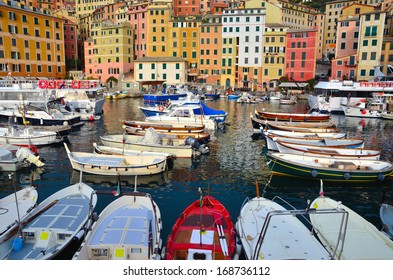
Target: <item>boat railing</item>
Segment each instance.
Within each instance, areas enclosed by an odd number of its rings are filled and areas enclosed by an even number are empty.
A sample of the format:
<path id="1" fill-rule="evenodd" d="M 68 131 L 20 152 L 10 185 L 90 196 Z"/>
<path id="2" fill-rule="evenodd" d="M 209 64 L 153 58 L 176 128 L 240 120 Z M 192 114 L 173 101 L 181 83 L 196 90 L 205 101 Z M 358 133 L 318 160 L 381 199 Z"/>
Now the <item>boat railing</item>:
<path id="1" fill-rule="evenodd" d="M 318 209 L 308 207 L 308 208 L 299 210 L 295 209 L 287 210 L 280 210 L 270 211 L 266 216 L 265 220 L 260 233 L 259 234 L 258 240 L 251 258 L 253 260 L 257 260 L 260 251 L 264 243 L 265 238 L 269 229 L 269 225 L 274 217 L 286 215 L 295 217 L 300 216 L 304 217 L 311 215 L 324 215 L 329 214 L 342 215 L 337 238 L 336 246 L 331 248 L 325 248 L 330 255 L 331 259 L 335 259 L 339 260 L 341 256 L 344 246 L 349 213 L 344 209 L 340 208 L 324 209 Z M 304 219 L 310 227 L 310 232 L 316 234 L 319 240 L 323 239 L 327 240 L 320 231 L 313 227 L 311 223 L 308 219 Z"/>

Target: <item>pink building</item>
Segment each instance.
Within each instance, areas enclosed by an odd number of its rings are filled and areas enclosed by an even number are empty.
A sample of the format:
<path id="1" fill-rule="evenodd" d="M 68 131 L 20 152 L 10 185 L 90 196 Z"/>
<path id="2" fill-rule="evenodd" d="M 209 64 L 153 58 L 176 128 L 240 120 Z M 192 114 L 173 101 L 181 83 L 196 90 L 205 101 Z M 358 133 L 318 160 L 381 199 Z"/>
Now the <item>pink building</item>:
<path id="1" fill-rule="evenodd" d="M 77 32 L 77 23 L 74 22 L 68 19 L 64 18 L 65 19 L 64 28 L 64 36 L 65 54 L 66 60 L 72 60 L 77 61 L 78 57 L 78 53 Z"/>
<path id="2" fill-rule="evenodd" d="M 129 10 L 128 12 L 130 20 L 131 25 L 134 30 L 134 60 L 147 56 L 147 27 L 148 23 L 147 18 L 147 13 L 148 1 L 143 0 L 138 3 L 134 3 L 129 6 Z"/>
<path id="3" fill-rule="evenodd" d="M 292 81 L 305 82 L 314 78 L 315 77 L 316 63 L 316 55 L 317 29 L 290 29 L 287 31 L 286 44 L 286 50 L 285 59 L 286 63 L 285 68 L 285 74 L 287 75 L 288 79 Z"/>

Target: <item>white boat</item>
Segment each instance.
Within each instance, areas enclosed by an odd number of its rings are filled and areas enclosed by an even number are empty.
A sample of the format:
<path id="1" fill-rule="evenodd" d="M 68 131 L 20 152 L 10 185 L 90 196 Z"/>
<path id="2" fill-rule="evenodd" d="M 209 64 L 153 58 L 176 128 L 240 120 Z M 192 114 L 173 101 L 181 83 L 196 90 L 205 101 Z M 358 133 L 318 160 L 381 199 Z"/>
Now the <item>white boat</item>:
<path id="1" fill-rule="evenodd" d="M 26 217 L 15 236 L 6 246 L 1 247 L 0 259 L 17 260 L 39 260 L 52 259 L 58 255 L 75 238 L 79 238 L 85 234 L 85 227 L 92 217 L 92 213 L 97 202 L 97 196 L 94 190 L 89 186 L 84 183 L 80 182 L 79 183 L 65 187 L 56 192 L 37 205 Z"/>
<path id="2" fill-rule="evenodd" d="M 330 132 L 298 132 L 281 130 L 265 129 L 264 128 L 263 133 L 266 135 L 277 136 L 286 137 L 311 139 L 324 138 L 326 138 L 341 139 L 346 137 L 346 133 Z"/>
<path id="3" fill-rule="evenodd" d="M 279 99 L 279 104 L 284 105 L 292 105 L 297 103 L 297 97 L 294 95 L 290 96 L 286 96 Z"/>
<path id="4" fill-rule="evenodd" d="M 217 125 L 216 116 L 210 116 L 198 114 L 195 113 L 196 110 L 200 111 L 201 107 L 198 105 L 188 105 L 184 106 L 180 106 L 176 108 L 171 112 L 167 115 L 163 115 L 153 116 L 146 117 L 146 121 L 158 123 L 171 124 L 176 124 L 180 123 L 182 124 L 201 125 L 205 125 L 205 128 L 211 130 L 217 130 Z M 221 116 L 225 119 L 226 115 Z"/>
<path id="5" fill-rule="evenodd" d="M 279 101 L 283 96 L 283 94 L 279 91 L 273 92 L 275 91 L 272 91 L 268 93 L 269 100 L 274 101 Z"/>
<path id="6" fill-rule="evenodd" d="M 313 234 L 296 215 L 301 215 L 306 213 L 294 210 L 288 210 L 275 201 L 279 197 L 276 197 L 271 200 L 258 196 L 250 200 L 246 200 L 241 209 L 240 214 L 236 223 L 236 229 L 241 241 L 243 250 L 246 258 L 250 260 L 292 260 L 296 259 L 327 260 L 331 259 L 330 253 L 326 250 Z"/>
<path id="7" fill-rule="evenodd" d="M 393 120 L 393 112 L 391 111 L 385 111 L 381 113 L 381 118 L 384 119 L 389 120 Z"/>
<path id="8" fill-rule="evenodd" d="M 82 152 L 71 152 L 65 142 L 64 144 L 67 154 L 73 169 L 81 171 L 85 173 L 101 175 L 115 176 L 120 175 L 148 175 L 157 174 L 166 171 L 167 165 L 167 156 L 147 155 L 142 154 L 138 155 L 110 155 Z"/>
<path id="9" fill-rule="evenodd" d="M 64 137 L 53 131 L 44 130 L 36 129 L 30 126 L 26 126 L 22 131 L 16 127 L 12 126 L 7 128 L 0 127 L 0 144 L 19 144 L 40 146 L 44 145 L 48 145 L 58 143 L 64 142 Z"/>
<path id="10" fill-rule="evenodd" d="M 382 203 L 380 207 L 380 212 L 379 212 L 382 225 L 382 230 L 387 233 L 390 238 L 393 239 L 393 206 L 386 203 Z"/>
<path id="11" fill-rule="evenodd" d="M 287 137 L 270 135 L 266 135 L 266 145 L 268 150 L 273 150 L 277 151 L 279 150 L 275 142 L 278 140 L 280 141 L 299 144 L 319 146 L 337 147 L 360 148 L 364 148 L 364 140 L 361 138 L 338 138 L 340 139 L 333 138 L 327 139 L 329 138 L 319 138 L 309 139 L 305 138 Z"/>
<path id="12" fill-rule="evenodd" d="M 102 114 L 103 107 L 105 99 L 102 95 L 104 88 L 100 87 L 98 80 L 46 80 L 42 79 L 38 81 L 31 80 L 22 82 L 11 80 L 3 81 L 3 84 L 0 84 L 0 90 L 2 94 L 0 96 L 0 106 L 4 108 L 15 108 L 23 106 L 31 102 L 38 103 L 43 103 L 48 101 L 51 99 L 64 99 L 64 105 L 68 106 L 72 111 L 81 110 L 86 110 L 94 114 Z"/>
<path id="13" fill-rule="evenodd" d="M 160 259 L 160 252 L 162 245 L 161 235 L 162 227 L 162 222 L 160 209 L 148 193 L 132 192 L 134 193 L 124 194 L 109 204 L 99 215 L 98 219 L 87 232 L 86 237 L 78 250 L 73 256 L 73 260 L 156 260 Z"/>
<path id="14" fill-rule="evenodd" d="M 136 156 L 140 156 L 144 155 L 151 156 L 165 157 L 165 158 L 169 159 L 173 157 L 173 154 L 165 153 L 154 152 L 144 151 L 139 151 L 126 149 L 107 146 L 101 145 L 97 145 L 97 143 L 93 143 L 94 151 L 94 152 L 98 154 L 117 155 Z"/>
<path id="15" fill-rule="evenodd" d="M 28 214 L 36 205 L 38 198 L 38 193 L 35 187 L 29 186 L 30 187 L 25 187 L 7 196 L 0 199 L 0 215 L 1 219 L 0 228 L 0 245 L 6 241 L 14 235 L 19 223 L 23 222 L 25 218 Z"/>
<path id="16" fill-rule="evenodd" d="M 30 149 L 23 147 L 17 147 L 16 153 L 10 150 L 11 149 L 0 147 L 0 171 L 15 171 L 19 170 L 23 168 L 29 167 L 33 164 L 39 167 L 45 166 L 39 157 L 34 155 Z"/>
<path id="17" fill-rule="evenodd" d="M 172 154 L 177 158 L 190 158 L 196 154 L 200 154 L 199 148 L 203 147 L 196 140 L 191 144 L 186 144 L 186 139 L 178 139 L 162 138 L 150 128 L 148 130 L 150 132 L 144 136 L 121 134 L 113 135 L 108 135 L 100 136 L 100 140 L 105 146 L 121 148 L 132 150 L 143 151 L 156 152 Z"/>
<path id="18" fill-rule="evenodd" d="M 344 113 L 345 110 L 342 104 L 358 103 L 362 101 L 362 100 L 373 99 L 375 95 L 388 95 L 392 96 L 393 90 L 393 82 L 392 77 L 386 76 L 380 71 L 378 67 L 373 67 L 376 74 L 374 78 L 367 82 L 354 82 L 350 80 L 338 81 L 340 80 L 321 81 L 315 85 L 313 93 L 308 96 L 308 104 L 311 109 L 323 112 Z"/>
<path id="19" fill-rule="evenodd" d="M 335 253 L 334 258 L 344 260 L 393 260 L 393 241 L 385 234 L 380 231 L 372 224 L 355 212 L 340 202 L 321 195 L 311 203 L 311 207 L 317 210 L 332 208 L 335 209 L 342 209 L 348 212 L 348 221 L 345 233 L 345 238 L 339 238 L 339 234 L 342 225 L 337 216 L 326 214 L 321 215 L 317 213 L 310 212 L 310 219 L 322 244 L 332 253 L 337 246 L 343 246 L 343 250 L 341 254 Z"/>
<path id="20" fill-rule="evenodd" d="M 347 104 L 342 104 L 345 116 L 353 117 L 372 118 L 381 118 L 383 113 L 386 109 L 387 104 L 384 100 L 383 95 L 379 96 L 375 95 L 373 98 L 360 100 L 359 102 L 354 102 Z"/>
<path id="21" fill-rule="evenodd" d="M 300 155 L 304 155 L 317 157 L 340 158 L 353 158 L 362 159 L 379 160 L 380 158 L 381 152 L 380 150 L 357 148 L 345 148 L 335 147 L 321 146 L 307 145 L 296 143 L 291 143 L 279 140 L 274 141 L 278 147 L 278 151 L 282 153 L 288 153 Z"/>

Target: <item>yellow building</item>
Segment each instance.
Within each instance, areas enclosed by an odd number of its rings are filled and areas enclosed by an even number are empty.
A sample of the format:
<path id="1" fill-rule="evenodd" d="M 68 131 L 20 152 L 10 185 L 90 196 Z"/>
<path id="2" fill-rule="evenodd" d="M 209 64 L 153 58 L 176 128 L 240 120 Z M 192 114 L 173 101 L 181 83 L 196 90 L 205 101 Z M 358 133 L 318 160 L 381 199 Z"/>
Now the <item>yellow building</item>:
<path id="1" fill-rule="evenodd" d="M 147 56 L 154 57 L 168 57 L 169 34 L 169 21 L 171 14 L 171 9 L 172 7 L 171 2 L 165 0 L 161 1 L 155 1 L 150 3 L 147 8 Z"/>
<path id="2" fill-rule="evenodd" d="M 386 12 L 379 10 L 375 10 L 377 11 L 366 13 L 360 15 L 360 24 L 359 37 L 358 52 L 357 75 L 357 80 L 368 80 L 372 79 L 375 75 L 374 67 L 380 65 L 381 52 L 383 43 L 384 31 L 384 25 L 386 16 Z"/>
<path id="3" fill-rule="evenodd" d="M 64 35 L 64 20 L 32 9 L 18 2 L 12 1 L 2 1 L 0 4 L 0 76 L 5 76 L 10 72 L 12 76 L 35 77 L 64 78 L 66 73 L 65 64 Z"/>
<path id="4" fill-rule="evenodd" d="M 289 28 L 281 24 L 266 24 L 264 36 L 263 41 L 264 39 L 263 61 L 263 67 L 262 80 L 265 90 L 272 90 L 276 88 L 279 84 L 278 79 L 285 75 L 285 68 L 286 34 L 288 29 Z"/>

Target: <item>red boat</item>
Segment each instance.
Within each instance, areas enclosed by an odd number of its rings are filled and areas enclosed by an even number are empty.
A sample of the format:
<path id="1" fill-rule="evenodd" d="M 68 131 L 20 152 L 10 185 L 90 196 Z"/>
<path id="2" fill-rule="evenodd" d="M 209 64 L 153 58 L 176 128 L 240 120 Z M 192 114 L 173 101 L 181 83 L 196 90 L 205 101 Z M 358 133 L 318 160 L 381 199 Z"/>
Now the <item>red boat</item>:
<path id="1" fill-rule="evenodd" d="M 330 121 L 330 114 L 315 113 L 305 114 L 280 113 L 279 113 L 260 111 L 255 110 L 255 114 L 260 118 L 266 120 L 284 121 L 301 122 L 326 122 Z"/>
<path id="2" fill-rule="evenodd" d="M 168 238 L 165 254 L 165 260 L 229 260 L 234 258 L 236 247 L 235 229 L 229 213 L 225 207 L 220 202 L 208 195 L 196 201 L 186 208 L 180 216 L 173 227 L 171 233 Z"/>

